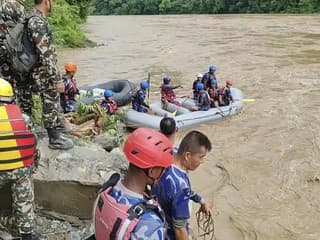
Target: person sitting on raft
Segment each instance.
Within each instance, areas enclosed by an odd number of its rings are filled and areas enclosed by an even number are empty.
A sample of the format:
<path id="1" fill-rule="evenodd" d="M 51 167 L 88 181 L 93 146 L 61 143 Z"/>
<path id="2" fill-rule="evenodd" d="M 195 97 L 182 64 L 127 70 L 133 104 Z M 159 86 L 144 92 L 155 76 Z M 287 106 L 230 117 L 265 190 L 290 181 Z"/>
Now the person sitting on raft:
<path id="1" fill-rule="evenodd" d="M 198 82 L 199 84 L 202 80 L 203 76 L 204 75 L 200 73 L 197 75 L 197 79 L 195 81 L 194 79 L 192 90 L 193 88 L 193 98 L 195 101 L 198 97 L 198 92 L 196 88 Z"/>
<path id="2" fill-rule="evenodd" d="M 231 103 L 234 102 L 231 91 L 231 88 L 233 84 L 232 80 L 227 80 L 226 82 L 226 86 L 219 89 L 219 105 L 222 106 L 227 106 Z"/>
<path id="3" fill-rule="evenodd" d="M 209 67 L 209 71 L 203 75 L 202 82 L 204 85 L 205 89 L 211 88 L 210 87 L 212 79 L 217 79 L 215 73 L 217 68 L 215 67 L 217 66 L 212 65 L 210 66 Z"/>
<path id="4" fill-rule="evenodd" d="M 112 90 L 106 89 L 104 92 L 104 98 L 105 98 L 101 103 L 101 105 L 106 112 L 111 115 L 115 114 L 115 113 L 118 109 L 117 103 L 112 99 L 112 98 L 114 94 Z"/>
<path id="5" fill-rule="evenodd" d="M 217 80 L 216 79 L 212 79 L 211 82 L 210 89 L 209 87 L 208 92 L 210 99 L 211 107 L 215 107 L 219 106 L 219 89 L 217 84 Z"/>
<path id="6" fill-rule="evenodd" d="M 64 76 L 63 77 L 63 81 L 65 88 L 64 92 L 60 94 L 60 102 L 61 106 L 63 109 L 64 113 L 75 112 L 76 99 L 76 95 L 79 95 L 79 89 L 77 88 L 77 84 L 75 78 L 74 80 L 74 76 L 77 71 L 77 65 L 73 63 L 69 62 L 64 64 L 65 70 L 66 71 Z"/>
<path id="7" fill-rule="evenodd" d="M 199 94 L 198 99 L 197 99 L 195 108 L 191 110 L 202 111 L 206 111 L 210 109 L 210 98 L 208 92 L 205 90 L 204 85 L 203 83 L 198 83 L 197 85 L 197 89 L 199 92 Z"/>
<path id="8" fill-rule="evenodd" d="M 171 78 L 167 76 L 163 78 L 163 83 L 160 88 L 161 90 L 161 99 L 163 108 L 166 109 L 167 107 L 168 102 L 171 103 L 172 103 L 178 106 L 181 106 L 181 104 L 176 98 L 175 94 L 173 90 L 178 88 L 182 86 L 180 85 L 170 85 L 171 79 Z"/>
<path id="9" fill-rule="evenodd" d="M 142 81 L 140 84 L 140 88 L 133 94 L 132 99 L 132 108 L 135 110 L 139 112 L 148 113 L 152 113 L 152 110 L 149 105 L 145 103 L 146 93 L 146 92 L 149 87 L 149 83 L 146 81 Z"/>

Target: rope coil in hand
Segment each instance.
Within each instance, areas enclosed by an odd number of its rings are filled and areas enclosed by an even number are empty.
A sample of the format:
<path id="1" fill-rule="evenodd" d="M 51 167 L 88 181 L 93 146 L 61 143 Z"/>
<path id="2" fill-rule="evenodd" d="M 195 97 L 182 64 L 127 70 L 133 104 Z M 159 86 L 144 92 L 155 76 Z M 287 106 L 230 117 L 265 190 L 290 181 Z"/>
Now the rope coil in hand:
<path id="1" fill-rule="evenodd" d="M 198 229 L 199 238 L 200 237 L 205 240 L 205 239 L 209 239 L 211 240 L 216 239 L 214 230 L 215 231 L 213 215 L 211 211 L 210 210 L 208 214 L 203 212 L 199 210 L 199 211 L 196 212 L 196 217 Z"/>

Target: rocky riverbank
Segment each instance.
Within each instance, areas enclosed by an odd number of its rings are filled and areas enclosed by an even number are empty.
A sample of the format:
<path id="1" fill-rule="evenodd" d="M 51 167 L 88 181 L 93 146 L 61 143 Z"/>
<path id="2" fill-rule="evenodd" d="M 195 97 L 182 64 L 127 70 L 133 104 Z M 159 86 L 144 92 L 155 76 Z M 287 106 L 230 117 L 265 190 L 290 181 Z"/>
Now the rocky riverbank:
<path id="1" fill-rule="evenodd" d="M 92 231 L 91 218 L 92 207 L 100 185 L 114 172 L 124 172 L 127 168 L 127 162 L 123 153 L 118 147 L 118 141 L 111 137 L 102 134 L 91 142 L 75 139 L 75 147 L 67 151 L 52 150 L 47 147 L 48 143 L 48 139 L 44 138 L 39 141 L 41 154 L 41 158 L 38 170 L 34 176 L 35 198 L 36 207 L 35 230 L 45 239 L 81 239 L 86 236 Z M 11 239 L 11 235 L 7 232 L 12 232 L 14 224 L 10 215 L 11 209 L 11 198 L 8 187 L 5 192 L 1 194 L 0 205 L 1 212 L 0 221 L 0 239 Z"/>

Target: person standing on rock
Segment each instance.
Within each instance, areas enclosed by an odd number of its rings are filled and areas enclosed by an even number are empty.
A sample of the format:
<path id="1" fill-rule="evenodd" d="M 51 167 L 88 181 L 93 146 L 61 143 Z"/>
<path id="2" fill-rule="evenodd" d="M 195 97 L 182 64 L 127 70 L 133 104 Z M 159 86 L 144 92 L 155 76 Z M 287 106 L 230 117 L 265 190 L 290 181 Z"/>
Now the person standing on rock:
<path id="1" fill-rule="evenodd" d="M 168 224 L 167 239 L 172 240 L 185 240 L 189 239 L 189 221 L 191 213 L 189 207 L 189 201 L 191 200 L 201 205 L 200 210 L 201 211 L 209 215 L 209 205 L 204 200 L 204 199 L 194 192 L 191 188 L 188 171 L 192 171 L 196 169 L 203 163 L 208 152 L 212 147 L 210 140 L 203 133 L 196 131 L 191 131 L 183 138 L 179 146 L 178 151 L 174 158 L 174 162 L 165 172 L 158 183 L 153 187 L 152 192 L 156 197 L 164 211 Z"/>
<path id="2" fill-rule="evenodd" d="M 36 139 L 33 133 L 29 129 L 18 106 L 14 104 L 14 96 L 12 87 L 8 81 L 0 78 L 0 189 L 9 184 L 11 185 L 13 204 L 12 204 L 14 213 L 15 221 L 22 240 L 39 239 L 33 233 L 34 209 L 33 211 L 34 193 L 33 186 L 31 177 L 36 168 L 37 162 L 39 159 L 39 153 L 36 149 Z"/>
<path id="3" fill-rule="evenodd" d="M 124 145 L 124 152 L 129 162 L 129 168 L 123 179 L 119 181 L 120 175 L 115 174 L 103 185 L 94 207 L 94 213 L 95 239 L 100 240 L 116 239 L 133 240 L 164 240 L 165 236 L 164 215 L 158 203 L 145 193 L 146 186 L 153 186 L 159 179 L 167 167 L 173 163 L 172 144 L 165 135 L 155 130 L 146 128 L 139 128 L 129 135 Z"/>
<path id="4" fill-rule="evenodd" d="M 35 6 L 31 14 L 33 16 L 28 20 L 27 27 L 28 33 L 30 40 L 35 46 L 38 57 L 38 61 L 35 66 L 31 71 L 28 78 L 23 81 L 17 81 L 17 95 L 18 103 L 24 113 L 31 115 L 33 105 L 32 98 L 32 92 L 40 93 L 40 95 L 42 102 L 42 118 L 44 122 L 44 126 L 47 130 L 49 139 L 49 147 L 52 149 L 61 149 L 66 150 L 73 147 L 73 141 L 60 135 L 59 127 L 61 127 L 59 116 L 59 107 L 60 93 L 64 92 L 64 84 L 57 67 L 57 60 L 54 42 L 53 33 L 49 25 L 46 15 L 51 12 L 53 5 L 52 0 L 35 0 Z"/>

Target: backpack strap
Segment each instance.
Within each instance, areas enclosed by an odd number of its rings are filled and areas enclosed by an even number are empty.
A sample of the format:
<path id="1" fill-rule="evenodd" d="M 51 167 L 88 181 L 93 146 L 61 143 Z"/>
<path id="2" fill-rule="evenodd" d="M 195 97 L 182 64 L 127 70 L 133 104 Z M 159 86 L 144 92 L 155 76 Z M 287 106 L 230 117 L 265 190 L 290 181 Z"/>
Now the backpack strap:
<path id="1" fill-rule="evenodd" d="M 110 234 L 110 240 L 116 239 L 116 233 L 119 231 L 118 239 L 123 239 L 128 228 L 133 220 L 137 218 L 139 222 L 140 217 L 144 214 L 151 211 L 157 214 L 164 223 L 165 221 L 164 213 L 158 205 L 152 203 L 152 200 L 150 200 L 146 202 L 140 202 L 134 205 L 127 211 L 128 215 L 128 217 L 123 223 L 121 227 L 121 219 L 118 218 L 113 226 L 112 230 Z"/>
<path id="2" fill-rule="evenodd" d="M 106 181 L 108 182 L 103 183 L 100 189 L 100 193 L 106 190 L 110 187 L 114 187 L 117 184 L 120 179 L 120 175 L 119 173 L 115 173 L 113 174 L 112 174 L 110 178 Z"/>

